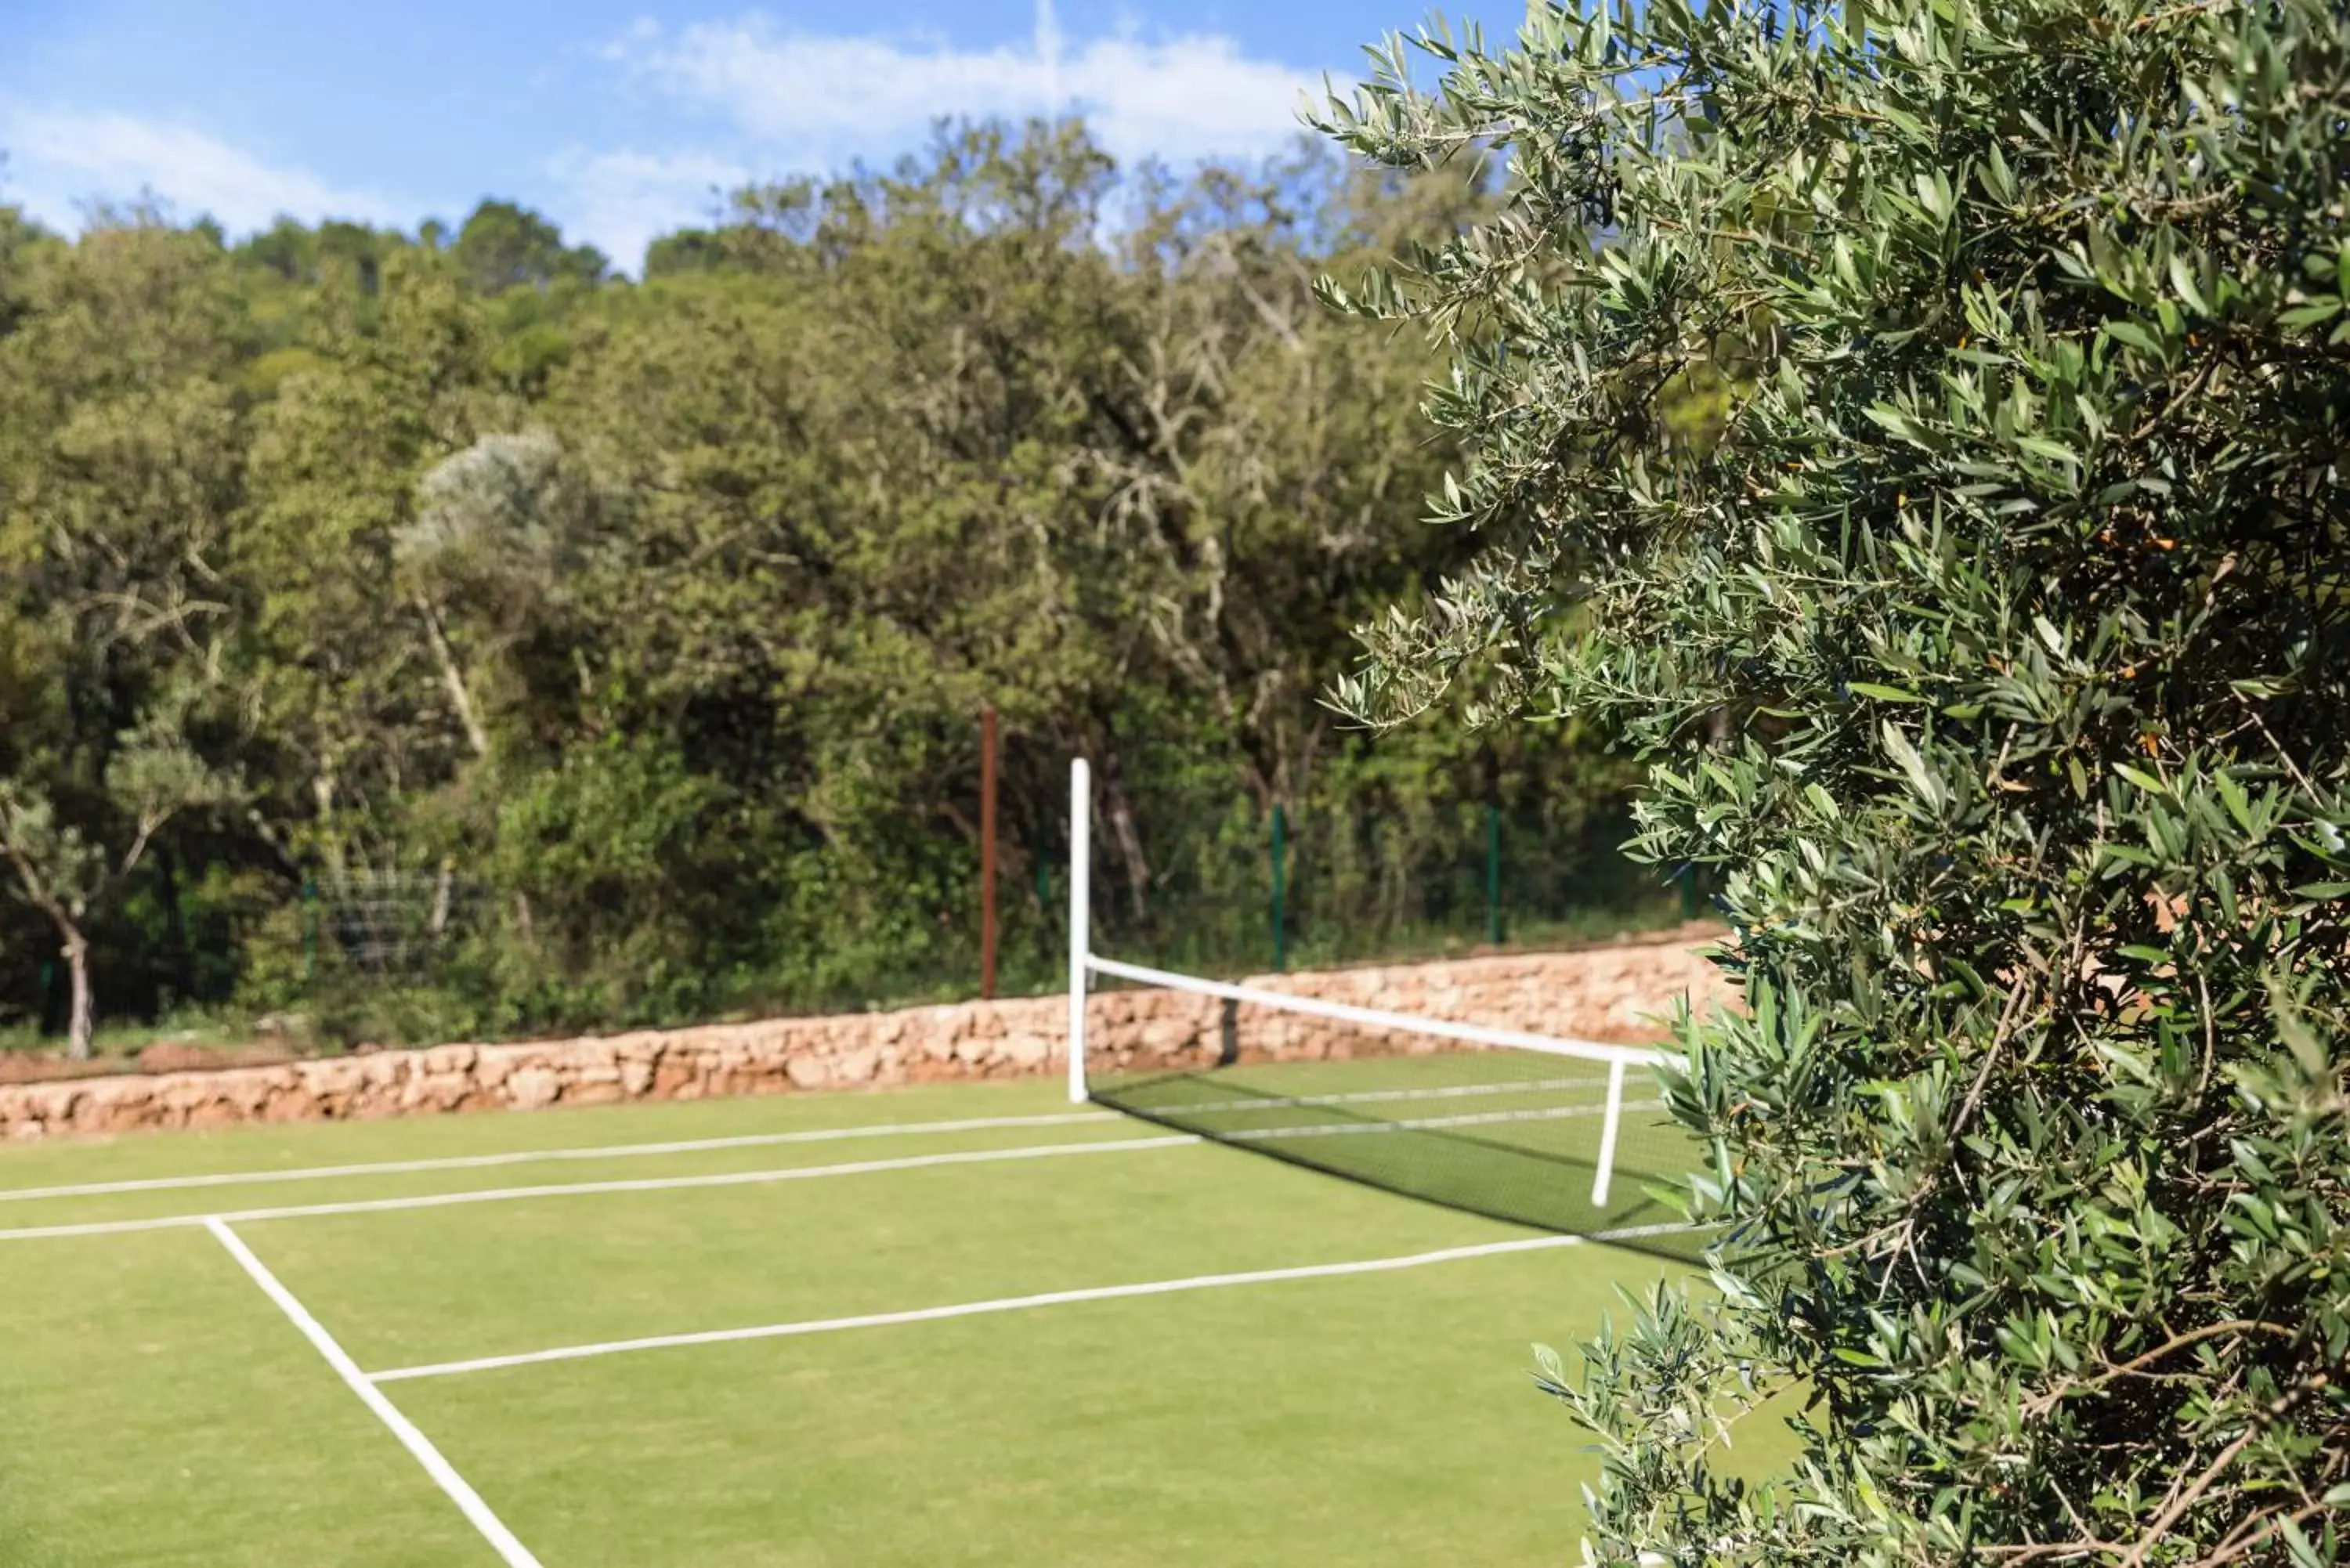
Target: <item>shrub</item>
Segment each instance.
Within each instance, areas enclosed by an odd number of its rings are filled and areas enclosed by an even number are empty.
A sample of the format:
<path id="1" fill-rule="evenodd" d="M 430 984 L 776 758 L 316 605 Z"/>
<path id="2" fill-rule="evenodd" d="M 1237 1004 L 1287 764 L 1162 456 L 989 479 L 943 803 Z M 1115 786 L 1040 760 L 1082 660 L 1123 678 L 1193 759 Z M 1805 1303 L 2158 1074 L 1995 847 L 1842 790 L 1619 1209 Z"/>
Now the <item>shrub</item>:
<path id="1" fill-rule="evenodd" d="M 1691 1024 L 1672 1104 L 1711 1149 L 1691 1205 L 1724 1225 L 1706 1296 L 1661 1292 L 1545 1380 L 1605 1448 L 1585 1556 L 1596 1563 L 2336 1563 L 2350 1507 L 2350 1098 L 2345 1092 L 2346 779 L 2345 421 L 2350 421 L 2350 14 L 2325 0 L 1898 0 L 1887 5 L 1577 5 L 1539 10 L 1512 51 L 1423 45 L 1443 59 L 1440 87 L 1412 90 L 1403 50 L 1328 126 L 1356 151 L 1402 167 L 1499 149 L 1512 161 L 1510 201 L 1491 222 L 1331 296 L 1349 309 L 1426 322 L 1450 338 L 1455 366 L 1429 405 L 1470 453 L 1437 514 L 1489 533 L 1485 559 L 1429 613 L 1371 628 L 1367 663 L 1341 696 L 1373 719 L 1415 711 L 1473 660 L 1508 702 L 1554 704 L 1610 722 L 1651 761 L 1640 851 L 1717 868 L 1748 1010 Z M 1799 1461 L 1763 1483 L 1725 1473 L 1731 1424 L 1785 1389 L 1801 1404 Z"/>

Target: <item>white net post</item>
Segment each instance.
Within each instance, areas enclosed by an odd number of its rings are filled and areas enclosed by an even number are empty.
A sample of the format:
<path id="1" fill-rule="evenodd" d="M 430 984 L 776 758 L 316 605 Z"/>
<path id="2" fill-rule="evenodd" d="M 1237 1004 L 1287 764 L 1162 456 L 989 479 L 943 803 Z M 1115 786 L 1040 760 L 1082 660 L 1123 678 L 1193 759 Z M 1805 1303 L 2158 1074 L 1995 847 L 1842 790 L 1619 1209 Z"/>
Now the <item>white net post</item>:
<path id="1" fill-rule="evenodd" d="M 1070 776 L 1070 862 L 1069 879 L 1067 1068 L 1068 1095 L 1071 1103 L 1083 1104 L 1088 1099 L 1086 1071 L 1086 1016 L 1089 951 L 1090 794 L 1089 765 L 1082 756 L 1072 760 Z"/>
<path id="2" fill-rule="evenodd" d="M 1623 1105 L 1626 1067 L 1625 1059 L 1618 1057 L 1610 1062 L 1606 1103 L 1591 1201 L 1595 1210 L 1604 1209 L 1608 1200 Z"/>

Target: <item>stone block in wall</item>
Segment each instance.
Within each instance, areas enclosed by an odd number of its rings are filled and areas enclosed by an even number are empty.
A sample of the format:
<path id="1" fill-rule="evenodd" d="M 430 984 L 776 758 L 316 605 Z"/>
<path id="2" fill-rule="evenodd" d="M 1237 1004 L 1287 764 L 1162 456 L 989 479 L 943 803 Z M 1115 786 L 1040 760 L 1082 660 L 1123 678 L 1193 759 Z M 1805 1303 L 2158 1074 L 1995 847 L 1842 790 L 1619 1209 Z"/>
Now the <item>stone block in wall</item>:
<path id="1" fill-rule="evenodd" d="M 545 1065 L 534 1064 L 513 1072 L 505 1082 L 505 1102 L 515 1108 L 525 1110 L 540 1108 L 556 1103 L 561 1090 L 560 1078 L 552 1069 Z"/>
<path id="2" fill-rule="evenodd" d="M 282 1080 L 273 1080 L 270 1095 L 261 1109 L 260 1120 L 276 1123 L 321 1119 L 326 1114 L 301 1074 L 289 1072 Z"/>
<path id="3" fill-rule="evenodd" d="M 271 1096 L 291 1078 L 292 1075 L 283 1069 L 265 1069 L 257 1071 L 213 1074 L 219 1096 L 241 1113 L 243 1120 L 256 1117 Z"/>
<path id="4" fill-rule="evenodd" d="M 364 1083 L 363 1060 L 354 1058 L 340 1058 L 303 1064 L 303 1071 L 313 1093 L 320 1096 L 348 1096 L 357 1092 Z"/>
<path id="5" fill-rule="evenodd" d="M 427 1048 L 416 1054 L 421 1072 L 429 1075 L 471 1075 L 481 1055 L 482 1048 L 473 1044 L 457 1044 Z"/>

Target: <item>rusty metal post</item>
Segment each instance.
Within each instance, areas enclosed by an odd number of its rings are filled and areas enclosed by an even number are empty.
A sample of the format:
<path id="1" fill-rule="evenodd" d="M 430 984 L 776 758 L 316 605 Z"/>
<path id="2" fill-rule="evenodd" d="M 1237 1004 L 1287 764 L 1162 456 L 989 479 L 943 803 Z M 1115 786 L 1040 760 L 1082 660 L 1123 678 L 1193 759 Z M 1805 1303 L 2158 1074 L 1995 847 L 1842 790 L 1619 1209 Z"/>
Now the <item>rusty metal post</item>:
<path id="1" fill-rule="evenodd" d="M 998 793 L 997 768 L 997 711 L 992 703 L 983 708 L 981 717 L 981 955 L 980 994 L 983 1000 L 993 998 L 996 985 L 997 924 L 996 884 Z"/>

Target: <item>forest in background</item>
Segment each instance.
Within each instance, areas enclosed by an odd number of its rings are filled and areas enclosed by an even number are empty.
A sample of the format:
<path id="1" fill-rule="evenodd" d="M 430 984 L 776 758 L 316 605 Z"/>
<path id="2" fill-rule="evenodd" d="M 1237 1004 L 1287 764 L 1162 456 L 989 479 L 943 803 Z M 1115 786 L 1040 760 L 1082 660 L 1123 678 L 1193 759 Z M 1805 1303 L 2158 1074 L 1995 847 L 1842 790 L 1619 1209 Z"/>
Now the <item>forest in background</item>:
<path id="1" fill-rule="evenodd" d="M 1282 811 L 1298 952 L 1356 957 L 1486 928 L 1487 856 L 1503 842 L 1513 917 L 1621 924 L 1669 913 L 1672 897 L 1616 857 L 1632 768 L 1564 722 L 1476 730 L 1451 712 L 1376 737 L 1344 727 L 1324 703 L 1367 618 L 1413 605 L 1471 556 L 1474 536 L 1424 523 L 1455 453 L 1417 410 L 1438 362 L 1420 335 L 1341 317 L 1315 300 L 1314 281 L 1459 232 L 1490 198 L 1471 185 L 1363 171 L 1313 146 L 1263 166 L 1119 170 L 1074 124 L 956 127 L 895 169 L 737 191 L 708 226 L 659 239 L 634 281 L 528 210 L 487 201 L 455 231 L 284 223 L 242 241 L 144 208 L 108 213 L 69 241 L 0 208 L 0 1035 L 21 1044 L 72 1026 L 292 1015 L 323 1042 L 486 1035 L 966 994 L 975 975 L 980 709 L 1001 711 L 1006 987 L 1052 982 L 1069 755 L 1096 762 L 1099 908 L 1111 943 L 1207 968 L 1263 964 L 1271 820 Z"/>

